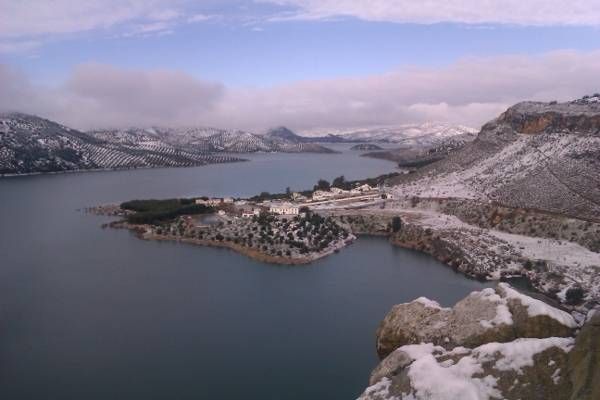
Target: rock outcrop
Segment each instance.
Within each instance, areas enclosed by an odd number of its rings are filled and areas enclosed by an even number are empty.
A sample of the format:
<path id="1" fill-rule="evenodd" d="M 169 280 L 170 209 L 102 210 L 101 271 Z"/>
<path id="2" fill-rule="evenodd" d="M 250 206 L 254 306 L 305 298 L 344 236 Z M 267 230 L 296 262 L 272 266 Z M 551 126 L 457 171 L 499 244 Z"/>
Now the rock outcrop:
<path id="1" fill-rule="evenodd" d="M 382 323 L 377 333 L 377 350 L 382 360 L 372 373 L 368 387 L 359 400 L 424 399 L 432 400 L 495 399 L 596 399 L 593 385 L 598 373 L 595 364 L 600 341 L 597 336 L 600 325 L 600 318 L 592 318 L 576 341 L 574 337 L 577 324 L 571 315 L 534 298 L 522 294 L 507 284 L 501 283 L 495 289 L 489 288 L 471 294 L 451 308 L 443 308 L 431 300 L 420 298 L 412 302 L 395 306 Z M 589 397 L 576 397 L 576 392 L 583 393 Z"/>
<path id="2" fill-rule="evenodd" d="M 600 399 L 600 313 L 592 311 L 592 316 L 583 327 L 577 337 L 574 349 L 570 352 L 569 357 L 568 364 L 570 372 L 570 376 L 573 386 L 573 392 L 569 400 L 591 400 Z"/>
<path id="3" fill-rule="evenodd" d="M 385 357 L 400 346 L 417 343 L 431 343 L 450 349 L 459 346 L 474 347 L 491 342 L 506 342 L 520 338 L 571 337 L 576 324 L 570 314 L 547 305 L 541 301 L 521 294 L 505 283 L 500 283 L 496 289 L 488 288 L 478 292 L 474 292 L 459 302 L 452 308 L 443 308 L 433 301 L 421 298 L 409 303 L 394 306 L 382 322 L 377 333 L 377 350 L 380 357 Z"/>

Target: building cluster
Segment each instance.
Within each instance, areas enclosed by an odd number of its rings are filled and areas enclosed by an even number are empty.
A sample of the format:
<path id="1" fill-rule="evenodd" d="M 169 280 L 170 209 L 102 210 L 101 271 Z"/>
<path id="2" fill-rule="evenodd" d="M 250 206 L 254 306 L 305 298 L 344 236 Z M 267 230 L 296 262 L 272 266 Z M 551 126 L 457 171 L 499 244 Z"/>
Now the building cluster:
<path id="1" fill-rule="evenodd" d="M 195 200 L 196 204 L 208 206 L 212 207 L 221 206 L 219 205 L 233 204 L 234 203 L 234 199 L 230 197 L 227 197 L 223 198 L 199 198 Z"/>
<path id="2" fill-rule="evenodd" d="M 362 185 L 357 187 L 350 190 L 346 190 L 339 188 L 335 187 L 331 187 L 328 191 L 322 190 L 317 190 L 313 193 L 312 197 L 312 201 L 322 201 L 331 200 L 339 198 L 350 197 L 365 194 L 371 193 L 376 190 L 376 189 L 367 184 Z"/>
<path id="3" fill-rule="evenodd" d="M 229 215 L 233 217 L 251 218 L 255 216 L 259 216 L 262 212 L 268 212 L 275 215 L 286 216 L 294 216 L 302 214 L 300 210 L 302 205 L 310 206 L 313 203 L 325 201 L 341 201 L 359 196 L 378 194 L 377 189 L 367 184 L 363 184 L 352 189 L 346 190 L 336 187 L 332 187 L 328 190 L 315 190 L 310 198 L 303 194 L 296 192 L 291 193 L 290 198 L 291 201 L 283 202 L 276 201 L 263 203 L 262 205 L 251 202 L 247 200 L 235 200 L 231 197 L 219 198 L 199 198 L 195 200 L 196 204 L 200 204 L 218 208 L 218 214 L 222 216 Z"/>
<path id="4" fill-rule="evenodd" d="M 296 205 L 289 203 L 280 203 L 278 204 L 272 204 L 269 208 L 269 212 L 274 214 L 281 215 L 298 215 L 299 213 L 299 207 Z"/>

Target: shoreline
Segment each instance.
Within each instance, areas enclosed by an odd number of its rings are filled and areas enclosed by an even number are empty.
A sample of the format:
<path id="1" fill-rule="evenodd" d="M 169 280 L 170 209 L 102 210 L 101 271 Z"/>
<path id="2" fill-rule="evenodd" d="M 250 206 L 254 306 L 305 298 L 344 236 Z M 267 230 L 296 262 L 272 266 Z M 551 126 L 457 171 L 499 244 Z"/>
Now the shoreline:
<path id="1" fill-rule="evenodd" d="M 390 200 L 385 208 L 378 204 L 359 204 L 360 209 L 354 209 L 350 203 L 340 208 L 313 208 L 312 213 L 327 219 L 346 233 L 342 236 L 330 239 L 326 246 L 304 248 L 302 252 L 294 251 L 295 247 L 282 248 L 285 234 L 277 233 L 275 243 L 261 233 L 260 244 L 252 232 L 261 232 L 261 226 L 254 226 L 251 233 L 248 224 L 256 223 L 237 218 L 228 220 L 223 232 L 201 233 L 189 217 L 171 225 L 168 231 L 148 225 L 131 225 L 124 221 L 115 221 L 109 225 L 136 231 L 139 237 L 147 240 L 176 241 L 202 246 L 226 248 L 261 262 L 284 265 L 299 265 L 308 264 L 339 251 L 361 235 L 386 237 L 391 245 L 420 252 L 433 258 L 465 276 L 479 281 L 498 282 L 522 278 L 530 290 L 545 296 L 574 312 L 583 312 L 600 304 L 600 288 L 593 284 L 600 276 L 600 255 L 594 234 L 600 227 L 589 221 L 524 209 L 519 209 L 468 200 L 464 202 L 454 199 L 423 198 L 416 202 L 406 199 Z M 283 229 L 297 229 L 279 225 L 272 230 L 279 232 Z M 118 205 L 112 205 L 100 214 L 106 214 Z M 290 242 L 300 237 L 290 233 Z M 400 221 L 397 228 L 393 228 L 396 218 Z"/>
<path id="2" fill-rule="evenodd" d="M 34 176 L 57 175 L 70 174 L 102 172 L 113 172 L 135 170 L 169 169 L 182 168 L 193 168 L 220 164 L 224 164 L 246 162 L 252 161 L 248 159 L 233 159 L 235 160 L 220 162 L 208 163 L 185 166 L 151 166 L 129 167 L 103 168 L 80 169 L 56 171 L 38 172 L 14 173 L 0 174 L 0 178 L 13 178 Z"/>
<path id="3" fill-rule="evenodd" d="M 139 239 L 151 241 L 179 242 L 197 246 L 206 247 L 223 248 L 228 249 L 254 260 L 271 264 L 284 265 L 307 265 L 313 262 L 331 255 L 352 244 L 355 238 L 348 239 L 340 245 L 321 253 L 314 253 L 309 256 L 301 257 L 287 257 L 268 254 L 253 247 L 243 246 L 230 241 L 222 241 L 201 239 L 189 237 L 182 237 L 170 235 L 161 235 L 152 233 L 143 225 L 132 225 L 126 222 L 120 221 L 114 221 L 109 223 L 103 224 L 103 228 L 108 227 L 115 229 L 125 229 L 130 231 L 136 235 Z"/>

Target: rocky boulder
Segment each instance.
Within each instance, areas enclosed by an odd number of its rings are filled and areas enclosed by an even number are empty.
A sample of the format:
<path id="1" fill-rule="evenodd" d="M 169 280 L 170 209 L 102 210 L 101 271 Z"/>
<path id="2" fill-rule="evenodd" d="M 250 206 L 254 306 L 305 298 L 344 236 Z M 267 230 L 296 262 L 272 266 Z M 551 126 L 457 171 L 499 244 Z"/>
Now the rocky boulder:
<path id="1" fill-rule="evenodd" d="M 551 338 L 540 339 L 534 338 L 520 339 L 505 343 L 490 343 L 471 349 L 460 347 L 448 350 L 430 343 L 404 346 L 391 353 L 372 374 L 370 385 L 358 400 L 379 400 L 420 399 L 435 400 L 496 399 L 561 400 L 569 398 L 572 388 L 567 371 L 568 355 L 574 343 L 574 338 Z"/>
<path id="2" fill-rule="evenodd" d="M 471 294 L 451 308 L 442 308 L 435 302 L 424 298 L 420 298 L 412 302 L 394 306 L 378 328 L 376 345 L 378 354 L 382 360 L 399 347 L 410 344 L 429 343 L 449 349 L 461 346 L 473 348 L 489 342 L 508 342 L 520 338 L 539 338 L 572 336 L 577 324 L 570 314 L 552 307 L 539 300 L 523 295 L 507 284 L 501 283 L 495 289 L 489 288 Z"/>
<path id="3" fill-rule="evenodd" d="M 495 289 L 489 288 L 471 294 L 451 308 L 445 308 L 427 298 L 420 298 L 412 302 L 395 306 L 382 323 L 377 333 L 377 351 L 383 359 L 370 375 L 369 386 L 358 400 L 456 400 L 523 399 L 546 400 L 579 399 L 588 400 L 600 398 L 594 383 L 600 382 L 600 316 L 591 318 L 575 341 L 574 334 L 578 326 L 570 314 L 519 292 L 506 283 L 500 283 Z"/>
<path id="4" fill-rule="evenodd" d="M 569 364 L 570 376 L 573 386 L 573 393 L 569 400 L 593 400 L 600 399 L 600 312 L 595 311 L 577 336 L 575 346 L 569 355 Z"/>

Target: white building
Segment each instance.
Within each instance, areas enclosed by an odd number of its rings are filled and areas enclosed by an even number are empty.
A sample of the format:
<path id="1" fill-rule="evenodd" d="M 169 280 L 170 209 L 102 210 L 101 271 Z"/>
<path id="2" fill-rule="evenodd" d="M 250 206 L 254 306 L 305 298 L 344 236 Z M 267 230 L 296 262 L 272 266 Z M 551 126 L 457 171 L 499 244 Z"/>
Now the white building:
<path id="1" fill-rule="evenodd" d="M 253 209 L 247 209 L 243 210 L 241 216 L 244 218 L 251 218 L 255 216 L 259 216 L 260 214 L 260 210 L 259 208 L 255 208 Z"/>
<path id="2" fill-rule="evenodd" d="M 303 201 L 307 200 L 306 196 L 302 195 L 302 194 L 297 192 L 293 192 L 291 196 L 294 201 Z"/>
<path id="3" fill-rule="evenodd" d="M 271 205 L 269 209 L 269 212 L 280 215 L 298 215 L 299 213 L 299 207 L 296 206 L 288 203 L 282 203 L 284 204 Z"/>
<path id="4" fill-rule="evenodd" d="M 223 198 L 223 203 L 228 204 L 232 204 L 234 203 L 234 199 L 230 197 L 227 197 Z"/>
<path id="5" fill-rule="evenodd" d="M 361 193 L 373 191 L 374 189 L 374 188 L 367 184 L 364 184 L 356 188 L 355 189 L 355 190 Z"/>
<path id="6" fill-rule="evenodd" d="M 348 192 L 340 188 L 335 187 L 331 187 L 330 190 L 330 192 L 336 195 L 340 195 L 345 194 Z"/>
<path id="7" fill-rule="evenodd" d="M 312 194 L 312 199 L 313 201 L 317 201 L 326 200 L 331 198 L 335 196 L 335 194 L 328 191 L 324 191 L 318 190 Z"/>
<path id="8" fill-rule="evenodd" d="M 224 199 L 218 198 L 213 198 L 205 200 L 201 199 L 196 199 L 195 202 L 196 204 L 200 204 L 210 206 L 218 206 L 225 202 Z M 233 202 L 233 199 L 230 201 Z"/>

